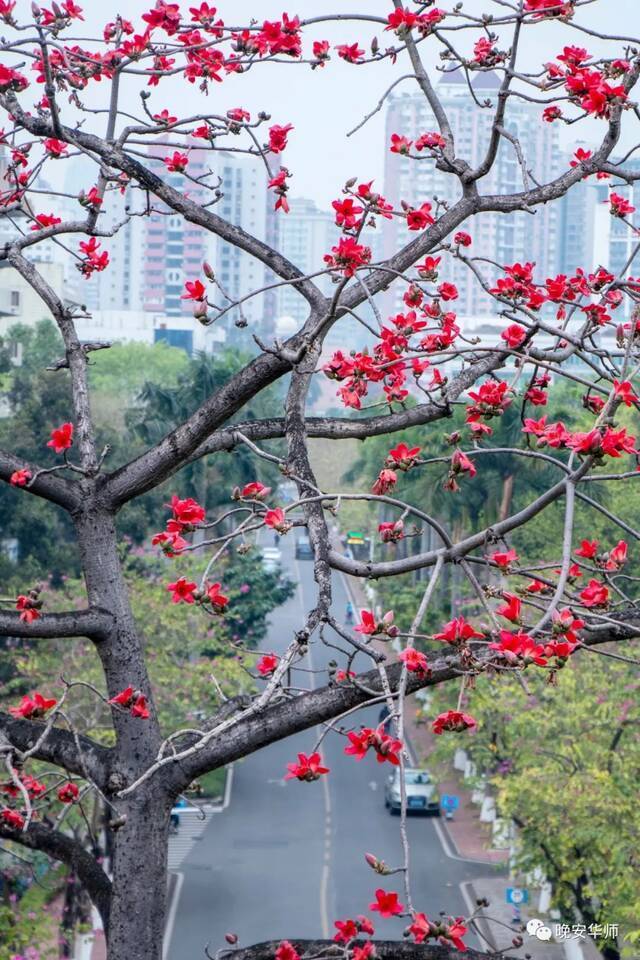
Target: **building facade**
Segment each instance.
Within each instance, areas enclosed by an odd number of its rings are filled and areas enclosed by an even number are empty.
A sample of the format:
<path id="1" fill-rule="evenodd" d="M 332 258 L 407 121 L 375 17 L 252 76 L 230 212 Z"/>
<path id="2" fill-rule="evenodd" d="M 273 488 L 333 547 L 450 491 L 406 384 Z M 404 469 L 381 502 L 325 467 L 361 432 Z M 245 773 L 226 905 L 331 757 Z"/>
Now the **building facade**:
<path id="1" fill-rule="evenodd" d="M 423 94 L 404 94 L 389 98 L 386 123 L 385 197 L 397 207 L 402 200 L 417 206 L 426 201 L 450 206 L 460 198 L 461 190 L 457 178 L 437 169 L 434 161 L 429 159 L 414 160 L 388 151 L 391 135 L 397 133 L 414 140 L 423 133 L 439 130 L 436 121 Z M 484 213 L 461 226 L 472 235 L 473 243 L 468 254 L 504 264 L 520 261 L 535 261 L 538 275 L 544 278 L 554 274 L 557 265 L 558 209 L 556 203 L 538 206 L 532 213 Z M 438 85 L 438 94 L 450 120 L 458 155 L 475 168 L 483 161 L 489 143 L 500 78 L 492 72 L 479 73 L 473 83 L 474 103 L 461 70 L 442 77 Z M 547 182 L 561 171 L 561 159 L 558 148 L 558 133 L 555 125 L 542 122 L 540 106 L 514 98 L 510 100 L 506 126 L 508 133 L 519 141 L 527 169 L 536 180 Z M 482 195 L 516 193 L 523 190 L 523 173 L 514 145 L 502 137 L 496 160 L 489 174 L 477 182 Z M 480 314 L 493 312 L 493 302 L 464 264 L 445 257 L 441 277 L 455 283 L 459 291 L 456 309 L 462 314 Z M 389 257 L 417 234 L 409 232 L 403 219 L 396 218 L 384 224 L 384 253 Z M 394 312 L 401 307 L 402 286 L 395 283 L 387 307 Z M 494 280 L 495 269 L 487 264 L 478 264 L 486 280 Z M 488 101 L 492 106 L 477 106 Z"/>

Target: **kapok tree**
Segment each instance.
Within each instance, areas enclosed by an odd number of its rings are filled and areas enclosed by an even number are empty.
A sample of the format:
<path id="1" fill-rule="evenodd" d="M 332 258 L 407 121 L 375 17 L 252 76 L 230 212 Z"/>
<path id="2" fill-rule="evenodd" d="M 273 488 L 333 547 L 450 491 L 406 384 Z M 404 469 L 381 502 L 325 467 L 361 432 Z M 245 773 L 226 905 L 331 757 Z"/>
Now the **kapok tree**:
<path id="1" fill-rule="evenodd" d="M 70 725 L 65 711 L 83 677 L 65 678 L 64 689 L 35 690 L 0 719 L 0 747 L 5 768 L 0 836 L 71 864 L 104 920 L 110 960 L 150 960 L 161 957 L 165 908 L 169 808 L 194 779 L 280 739 L 320 724 L 350 729 L 344 753 L 404 766 L 404 697 L 424 686 L 452 684 L 451 708 L 433 720 L 434 733 L 460 737 L 477 723 L 462 697 L 477 676 L 545 670 L 551 679 L 568 661 L 579 670 L 580 651 L 632 640 L 640 623 L 631 581 L 623 573 L 632 527 L 589 495 L 590 484 L 636 476 L 636 439 L 619 424 L 619 413 L 639 407 L 632 380 L 640 357 L 640 325 L 623 315 L 639 296 L 631 259 L 622 272 L 578 270 L 574 276 L 541 277 L 534 263 L 493 264 L 474 252 L 471 217 L 536 209 L 559 199 L 587 176 L 611 180 L 610 213 L 634 233 L 632 206 L 618 190 L 640 176 L 616 157 L 622 130 L 638 117 L 633 95 L 640 68 L 636 37 L 602 35 L 588 25 L 593 0 L 487 0 L 485 13 L 396 0 L 380 15 L 291 16 L 230 26 L 206 1 L 190 8 L 160 0 L 135 24 L 118 14 L 93 40 L 84 34 L 82 9 L 71 0 L 20 13 L 15 0 L 0 0 L 3 27 L 0 102 L 6 118 L 1 142 L 9 161 L 0 195 L 3 214 L 16 228 L 1 256 L 30 285 L 59 326 L 74 396 L 67 423 L 43 425 L 43 442 L 60 458 L 53 468 L 0 453 L 0 476 L 22 496 L 40 497 L 66 511 L 74 523 L 86 590 L 86 608 L 53 613 L 29 584 L 0 618 L 3 633 L 43 643 L 52 638 L 85 637 L 93 643 L 105 681 L 92 692 L 110 714 L 114 738 L 107 747 Z M 114 470 L 95 439 L 86 371 L 93 344 L 81 343 L 75 325 L 79 315 L 46 280 L 32 254 L 46 240 L 68 251 L 85 278 L 109 268 L 109 240 L 127 222 L 104 228 L 102 212 L 110 191 L 138 189 L 148 196 L 147 213 L 169 210 L 255 258 L 307 303 L 308 318 L 286 342 L 259 343 L 255 357 L 185 421 L 135 459 Z M 215 565 L 230 543 L 244 544 L 265 526 L 287 535 L 300 510 L 313 547 L 317 598 L 281 657 L 265 654 L 256 664 L 257 694 L 219 701 L 199 730 L 160 730 L 145 657 L 124 584 L 114 521 L 123 506 L 175 475 L 187 463 L 243 446 L 255 454 L 255 482 L 229 493 L 237 503 L 222 527 L 176 489 L 167 528 L 153 540 L 170 556 L 190 550 L 194 530 L 204 557 L 201 583 L 177 577 L 168 586 L 167 602 L 198 605 L 203 616 L 224 616 L 227 601 Z M 239 109 L 215 113 L 215 85 L 250 69 L 331 69 L 337 57 L 362 70 L 390 60 L 423 93 L 434 124 L 412 143 L 400 129 L 387 148 L 435 166 L 458 183 L 460 198 L 446 207 L 427 196 L 383 197 L 367 179 L 366 163 L 333 204 L 342 237 L 317 266 L 335 281 L 330 297 L 281 252 L 216 213 L 217 181 L 189 171 L 191 149 L 244 151 L 263 159 L 279 217 L 287 214 L 288 169 L 279 165 L 293 131 L 282 105 L 272 105 L 277 121 Z M 491 443 L 491 422 L 516 402 L 522 409 L 521 441 L 509 454 L 551 466 L 558 477 L 542 494 L 488 529 L 474 529 L 456 541 L 438 520 L 397 494 L 405 472 L 443 470 L 401 441 L 404 428 L 445 422 L 456 404 L 466 404 L 466 428 L 450 438 L 445 483 L 460 498 L 486 458 L 501 454 Z M 389 435 L 389 455 L 376 480 L 358 496 L 398 512 L 380 531 L 389 559 L 365 563 L 342 556 L 332 545 L 326 520 L 342 494 L 319 489 L 309 460 L 308 438 L 364 438 Z M 414 901 L 406 863 L 402 892 L 388 888 L 372 901 L 379 916 L 406 915 L 408 942 L 373 941 L 370 921 L 339 921 L 337 941 L 345 957 L 418 955 L 444 957 L 462 948 L 467 918 L 428 918 Z M 346 629 L 332 617 L 331 571 L 371 580 L 422 569 L 432 571 L 398 661 L 372 641 L 397 636 L 392 612 L 363 611 L 355 630 Z M 460 150 L 422 53 L 435 47 L 468 84 L 480 72 L 494 69 L 501 79 L 493 114 L 485 158 L 475 168 Z M 600 142 L 549 183 L 534 181 L 521 145 L 508 128 L 509 106 L 521 97 L 540 106 L 540 123 L 598 122 Z M 492 346 L 469 342 L 455 317 L 456 286 L 439 282 L 440 258 L 458 258 L 492 297 L 505 328 Z M 435 633 L 444 654 L 430 658 L 414 646 L 439 578 L 448 564 L 460 566 L 469 593 L 483 608 L 484 627 L 456 619 Z M 90 790 L 103 798 L 112 834 L 112 880 L 96 857 L 40 811 L 53 790 L 55 804 L 75 804 Z M 534 577 L 507 540 L 549 506 L 564 504 L 563 555 L 540 557 Z M 537 414 L 562 377 L 583 385 L 592 428 L 579 433 Z M 95 179 L 67 198 L 77 202 L 77 217 L 63 216 L 58 193 L 43 186 L 40 174 L 80 153 L 95 163 Z M 328 330 L 365 307 L 375 316 L 376 347 L 339 352 L 318 369 Z M 297 485 L 298 501 L 283 508 L 259 480 L 264 441 L 276 438 L 287 443 L 281 469 Z M 307 396 L 314 375 L 336 379 L 344 407 L 379 406 L 379 412 L 359 417 L 308 417 Z M 316 689 L 300 692 L 309 648 L 334 633 L 347 652 L 339 670 Z M 184 285 L 198 322 L 212 323 L 230 308 L 208 266 Z M 374 262 L 362 230 L 386 218 L 404 218 L 413 238 L 383 262 Z M 242 408 L 268 385 L 291 377 L 282 418 L 242 422 Z M 524 185 L 517 193 L 486 194 L 482 184 L 503 147 L 514 150 Z M 573 519 L 579 501 L 607 513 L 611 542 L 574 544 Z M 564 48 L 546 50 L 534 70 L 519 65 L 524 36 L 534 39 L 550 19 L 570 35 Z M 406 517 L 433 528 L 440 543 L 430 551 L 395 557 Z M 287 773 L 303 790 L 328 773 L 312 744 Z M 174 117 L 161 98 L 182 83 L 201 91 L 198 115 Z M 390 732 L 357 724 L 357 708 L 387 702 L 395 725 Z M 292 958 L 323 944 L 263 944 L 241 956 Z M 333 46 L 323 38 L 323 27 L 345 20 L 361 30 L 361 41 Z M 378 312 L 379 294 L 391 284 L 402 291 L 406 311 L 388 319 Z M 35 760 L 60 774 L 42 786 L 28 771 Z M 167 182 L 166 171 L 183 174 L 182 190 Z M 489 570 L 496 586 L 485 592 L 479 578 Z M 138 84 L 139 104 L 128 94 Z"/>

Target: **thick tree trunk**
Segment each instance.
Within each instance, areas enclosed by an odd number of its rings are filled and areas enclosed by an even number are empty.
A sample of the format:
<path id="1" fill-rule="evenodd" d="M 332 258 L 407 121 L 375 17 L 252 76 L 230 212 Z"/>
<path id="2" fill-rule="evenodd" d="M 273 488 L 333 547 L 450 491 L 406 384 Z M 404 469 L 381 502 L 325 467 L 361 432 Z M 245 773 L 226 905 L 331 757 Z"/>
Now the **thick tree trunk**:
<path id="1" fill-rule="evenodd" d="M 108 960 L 161 960 L 166 907 L 168 822 L 173 793 L 167 786 L 167 775 L 160 772 L 125 796 L 118 795 L 134 783 L 155 761 L 162 741 L 144 660 L 141 640 L 137 632 L 118 555 L 114 518 L 101 508 L 94 497 L 88 495 L 85 509 L 75 519 L 89 604 L 107 611 L 113 619 L 113 628 L 109 636 L 95 645 L 102 664 L 109 698 L 130 686 L 140 691 L 148 698 L 151 715 L 149 719 L 136 718 L 126 709 L 113 708 L 112 715 L 116 738 L 105 794 L 110 804 L 107 816 L 112 825 L 111 863 L 113 878 L 109 925 L 107 930 Z"/>
<path id="2" fill-rule="evenodd" d="M 116 832 L 112 866 L 113 872 L 113 890 L 109 928 L 107 935 L 108 960 L 161 960 L 166 911 L 168 826 L 170 802 L 151 780 L 121 805 L 126 822 Z"/>

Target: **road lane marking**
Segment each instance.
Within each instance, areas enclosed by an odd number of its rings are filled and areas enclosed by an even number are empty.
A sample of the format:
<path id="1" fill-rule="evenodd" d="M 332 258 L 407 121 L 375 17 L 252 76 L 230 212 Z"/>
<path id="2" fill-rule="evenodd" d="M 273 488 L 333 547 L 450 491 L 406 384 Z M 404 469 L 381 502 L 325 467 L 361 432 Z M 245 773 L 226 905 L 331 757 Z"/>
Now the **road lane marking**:
<path id="1" fill-rule="evenodd" d="M 184 879 L 184 874 L 181 872 L 175 872 L 176 880 L 174 891 L 167 918 L 165 929 L 162 955 L 164 960 L 168 957 L 170 945 L 174 928 L 180 894 Z"/>

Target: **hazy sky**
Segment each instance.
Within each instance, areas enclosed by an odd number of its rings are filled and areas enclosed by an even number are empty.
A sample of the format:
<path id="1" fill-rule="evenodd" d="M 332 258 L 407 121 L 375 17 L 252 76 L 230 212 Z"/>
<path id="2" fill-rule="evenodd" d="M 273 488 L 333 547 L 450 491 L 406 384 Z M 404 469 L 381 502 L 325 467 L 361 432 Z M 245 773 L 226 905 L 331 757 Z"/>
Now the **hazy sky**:
<path id="1" fill-rule="evenodd" d="M 293 123 L 295 128 L 283 161 L 294 175 L 290 187 L 292 196 L 309 196 L 324 206 L 337 196 L 346 179 L 356 175 L 366 180 L 374 178 L 381 189 L 386 145 L 384 141 L 384 109 L 352 138 L 344 135 L 372 109 L 387 87 L 397 78 L 410 71 L 403 55 L 394 67 L 389 61 L 358 67 L 341 62 L 336 56 L 324 69 L 311 70 L 307 65 L 260 64 L 245 75 L 228 77 L 222 84 L 212 84 L 208 98 L 183 80 L 164 80 L 152 93 L 151 112 L 167 107 L 175 113 L 223 112 L 234 106 L 270 112 L 273 123 Z M 228 25 L 247 24 L 252 16 L 259 20 L 280 18 L 284 6 L 290 15 L 298 14 L 303 18 L 349 12 L 386 16 L 393 7 L 388 0 L 337 0 L 299 0 L 290 4 L 284 0 L 221 0 L 217 10 Z M 640 0 L 598 0 L 580 11 L 580 19 L 597 29 L 640 36 Z M 553 57 L 565 43 L 579 43 L 579 35 L 558 24 L 543 23 L 525 32 L 525 65 L 534 69 Z M 74 35 L 94 36 L 118 11 L 141 27 L 140 15 L 152 6 L 152 0 L 123 0 L 119 2 L 79 1 L 84 10 L 86 23 Z M 319 24 L 305 28 L 306 44 L 315 39 L 326 39 L 333 43 L 358 41 L 366 50 L 376 31 L 382 47 L 395 36 L 371 29 L 376 25 L 347 23 Z M 604 124 L 594 122 L 573 127 L 562 134 L 568 147 L 575 135 L 582 140 L 597 138 Z M 505 11 L 490 0 L 466 0 L 465 9 L 474 14 Z M 440 62 L 437 58 L 439 47 L 436 41 L 428 41 L 420 47 L 432 70 Z M 470 34 L 456 42 L 469 54 L 474 37 Z M 138 111 L 137 91 L 141 85 L 130 86 L 131 108 Z M 585 35 L 581 41 L 593 54 L 598 51 L 598 43 Z M 93 93 L 103 97 L 108 92 L 107 84 L 94 84 Z M 30 9 L 30 0 L 18 0 L 16 13 Z M 509 32 L 499 31 L 502 48 L 509 47 Z M 453 8 L 453 0 L 441 0 L 439 6 L 445 10 Z M 399 89 L 412 89 L 413 81 L 406 81 Z M 182 6 L 186 11 L 192 3 L 185 1 Z M 616 44 L 622 54 L 623 42 Z"/>

